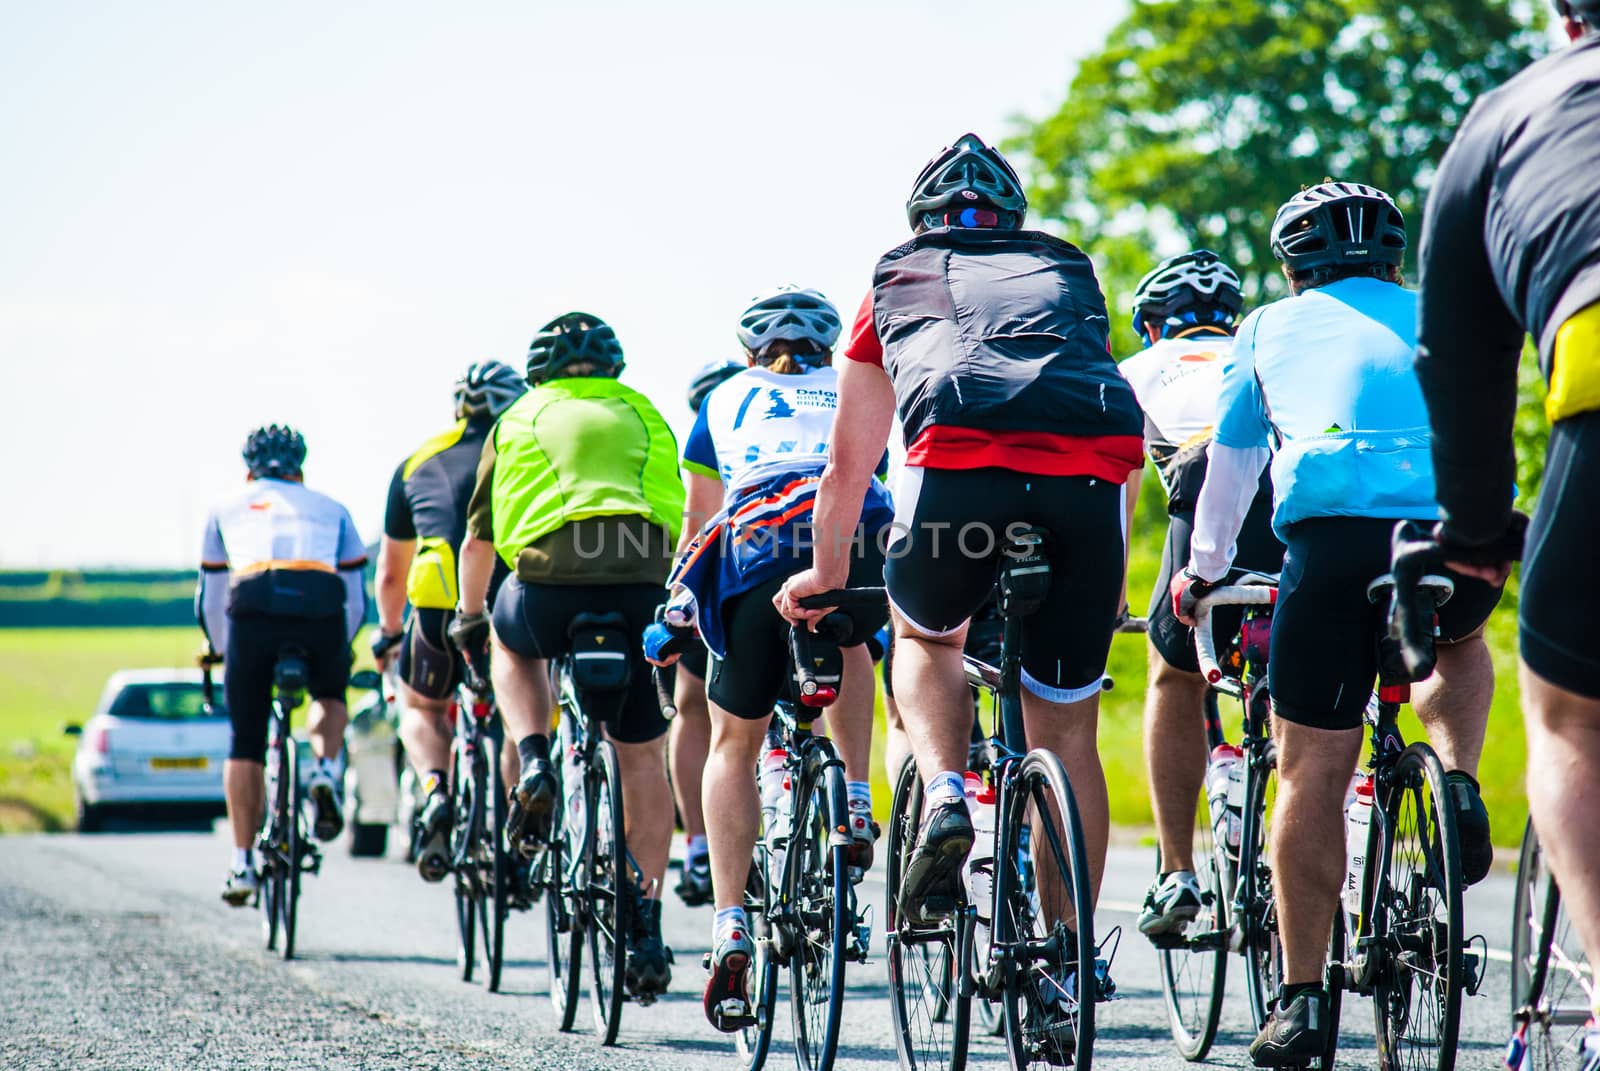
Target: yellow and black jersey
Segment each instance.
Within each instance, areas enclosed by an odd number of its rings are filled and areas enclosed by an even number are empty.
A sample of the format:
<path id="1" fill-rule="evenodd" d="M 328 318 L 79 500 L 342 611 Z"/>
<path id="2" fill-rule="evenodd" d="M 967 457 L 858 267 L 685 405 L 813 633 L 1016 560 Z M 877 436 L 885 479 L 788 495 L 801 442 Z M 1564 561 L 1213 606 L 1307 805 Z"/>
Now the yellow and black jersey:
<path id="1" fill-rule="evenodd" d="M 389 491 L 383 532 L 392 540 L 418 543 L 407 582 L 407 598 L 417 608 L 451 610 L 457 603 L 456 558 L 465 532 L 468 504 L 473 493 L 480 454 L 493 424 L 462 421 L 424 443 L 395 470 Z"/>

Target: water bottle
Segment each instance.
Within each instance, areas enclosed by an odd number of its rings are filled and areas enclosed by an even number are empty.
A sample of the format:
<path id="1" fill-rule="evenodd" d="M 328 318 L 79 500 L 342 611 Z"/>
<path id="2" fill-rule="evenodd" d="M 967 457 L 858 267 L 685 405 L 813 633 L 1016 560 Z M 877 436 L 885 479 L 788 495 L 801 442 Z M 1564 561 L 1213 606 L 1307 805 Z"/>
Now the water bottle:
<path id="1" fill-rule="evenodd" d="M 967 772 L 964 779 L 964 795 L 974 832 L 973 844 L 962 871 L 968 901 L 976 910 L 980 923 L 988 923 L 992 904 L 992 889 L 994 873 L 994 842 L 996 803 L 996 792 L 976 774 Z"/>
<path id="2" fill-rule="evenodd" d="M 1205 782 L 1216 841 L 1235 853 L 1241 842 L 1243 791 L 1245 766 L 1242 749 L 1228 742 L 1216 746 L 1212 751 L 1205 775 Z M 1233 804 L 1233 786 L 1236 780 L 1239 786 L 1238 807 Z"/>
<path id="3" fill-rule="evenodd" d="M 789 753 L 780 745 L 773 745 L 766 751 L 760 763 L 758 779 L 764 828 L 770 841 L 787 836 L 789 777 L 786 768 Z"/>
<path id="4" fill-rule="evenodd" d="M 1346 813 L 1347 869 L 1342 896 L 1345 910 L 1354 916 L 1360 914 L 1369 830 L 1373 806 L 1374 792 L 1372 777 L 1364 775 L 1355 787 L 1354 798 Z"/>
<path id="5" fill-rule="evenodd" d="M 564 792 L 565 822 L 568 829 L 572 831 L 571 845 L 576 850 L 580 850 L 585 835 L 587 818 L 584 797 L 583 772 L 578 760 L 579 753 L 576 745 L 570 744 L 560 749 L 562 782 Z"/>

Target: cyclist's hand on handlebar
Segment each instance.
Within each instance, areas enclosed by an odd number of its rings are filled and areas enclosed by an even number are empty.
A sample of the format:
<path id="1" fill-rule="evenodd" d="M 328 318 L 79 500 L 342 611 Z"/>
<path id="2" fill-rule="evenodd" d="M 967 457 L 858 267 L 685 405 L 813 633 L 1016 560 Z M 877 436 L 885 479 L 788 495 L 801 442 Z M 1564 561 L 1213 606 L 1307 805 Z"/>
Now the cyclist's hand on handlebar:
<path id="1" fill-rule="evenodd" d="M 1195 616 L 1198 599 L 1209 593 L 1218 586 L 1217 582 L 1204 581 L 1192 573 L 1186 567 L 1173 577 L 1169 589 L 1173 604 L 1175 617 L 1183 624 L 1193 628 L 1196 624 Z"/>
<path id="2" fill-rule="evenodd" d="M 396 657 L 396 650 L 403 639 L 404 635 L 403 631 L 393 632 L 383 632 L 371 643 L 371 654 L 380 673 L 387 670 L 389 662 Z"/>
<path id="3" fill-rule="evenodd" d="M 831 611 L 832 607 L 813 609 L 801 607 L 799 600 L 809 596 L 835 590 L 844 587 L 844 581 L 828 582 L 821 577 L 814 568 L 809 568 L 788 578 L 781 590 L 773 598 L 773 605 L 785 619 L 796 624 L 804 622 L 811 626 Z"/>
<path id="4" fill-rule="evenodd" d="M 655 622 L 645 628 L 643 635 L 643 647 L 644 657 L 651 665 L 664 668 L 677 663 L 686 647 L 696 633 L 692 627 L 672 626 L 662 622 Z"/>
<path id="5" fill-rule="evenodd" d="M 1513 510 L 1502 533 L 1487 544 L 1479 545 L 1464 544 L 1453 538 L 1447 521 L 1434 526 L 1433 534 L 1446 565 L 1458 573 L 1483 580 L 1497 587 L 1504 585 L 1509 576 L 1514 561 L 1521 558 L 1529 517 L 1521 511 Z"/>
<path id="6" fill-rule="evenodd" d="M 467 614 L 458 610 L 447 631 L 448 637 L 458 650 L 469 659 L 487 649 L 490 629 L 489 619 L 486 613 L 482 612 Z"/>
<path id="7" fill-rule="evenodd" d="M 208 642 L 201 647 L 196 656 L 196 664 L 203 668 L 222 664 L 224 660 L 222 655 L 214 650 Z"/>

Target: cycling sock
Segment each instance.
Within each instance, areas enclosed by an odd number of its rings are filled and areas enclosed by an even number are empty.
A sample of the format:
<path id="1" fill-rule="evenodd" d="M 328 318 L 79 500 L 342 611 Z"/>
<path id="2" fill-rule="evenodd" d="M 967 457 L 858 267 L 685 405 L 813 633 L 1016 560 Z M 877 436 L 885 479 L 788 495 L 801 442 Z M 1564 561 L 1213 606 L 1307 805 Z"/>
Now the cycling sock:
<path id="1" fill-rule="evenodd" d="M 871 809 L 872 799 L 870 782 L 862 781 L 848 781 L 847 786 L 847 794 L 849 803 L 853 805 L 864 804 L 867 809 Z"/>
<path id="2" fill-rule="evenodd" d="M 686 855 L 686 862 L 691 863 L 706 859 L 709 854 L 707 837 L 703 834 L 688 837 Z"/>
<path id="3" fill-rule="evenodd" d="M 930 780 L 926 787 L 927 806 L 932 807 L 952 802 L 961 802 L 964 798 L 964 780 L 962 774 L 954 771 L 944 771 Z"/>
<path id="4" fill-rule="evenodd" d="M 1286 1008 L 1299 996 L 1306 993 L 1320 993 L 1322 989 L 1322 984 L 1313 982 L 1311 983 L 1283 984 L 1280 988 L 1279 1008 Z"/>
<path id="5" fill-rule="evenodd" d="M 423 790 L 427 795 L 431 795 L 442 788 L 446 780 L 445 770 L 435 769 L 427 772 L 422 781 Z"/>
<path id="6" fill-rule="evenodd" d="M 533 733 L 523 738 L 518 742 L 517 747 L 522 766 L 526 769 L 539 760 L 548 761 L 550 753 L 550 742 L 548 737 L 539 733 Z"/>
<path id="7" fill-rule="evenodd" d="M 318 760 L 318 769 L 336 781 L 342 780 L 342 756 L 325 757 Z"/>
<path id="8" fill-rule="evenodd" d="M 733 931 L 748 932 L 748 924 L 745 909 L 741 906 L 737 906 L 718 910 L 714 919 L 713 941 L 714 945 Z"/>
<path id="9" fill-rule="evenodd" d="M 239 848 L 235 847 L 233 858 L 233 870 L 238 871 L 249 871 L 252 867 L 252 853 L 250 848 Z"/>

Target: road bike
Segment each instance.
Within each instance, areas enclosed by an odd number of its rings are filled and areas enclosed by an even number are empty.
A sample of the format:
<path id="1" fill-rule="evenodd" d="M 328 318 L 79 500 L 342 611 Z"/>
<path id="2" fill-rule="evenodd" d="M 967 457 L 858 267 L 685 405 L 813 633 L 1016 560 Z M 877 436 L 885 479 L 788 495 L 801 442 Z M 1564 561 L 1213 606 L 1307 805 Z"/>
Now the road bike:
<path id="1" fill-rule="evenodd" d="M 486 987 L 491 992 L 499 992 L 504 962 L 504 928 L 517 893 L 520 869 L 505 844 L 503 834 L 508 808 L 508 793 L 502 777 L 501 754 L 504 734 L 488 683 L 466 659 L 464 678 L 450 707 L 454 729 L 448 780 L 452 822 L 448 851 L 453 883 L 458 937 L 457 958 L 461 980 L 472 981 L 479 959 L 479 940 Z"/>
<path id="2" fill-rule="evenodd" d="M 1512 1037 L 1505 1063 L 1518 1071 L 1567 1071 L 1580 1065 L 1579 1051 L 1586 1034 L 1595 995 L 1595 975 L 1567 913 L 1561 894 L 1530 820 L 1524 831 L 1518 867 L 1511 938 L 1511 1003 Z"/>

